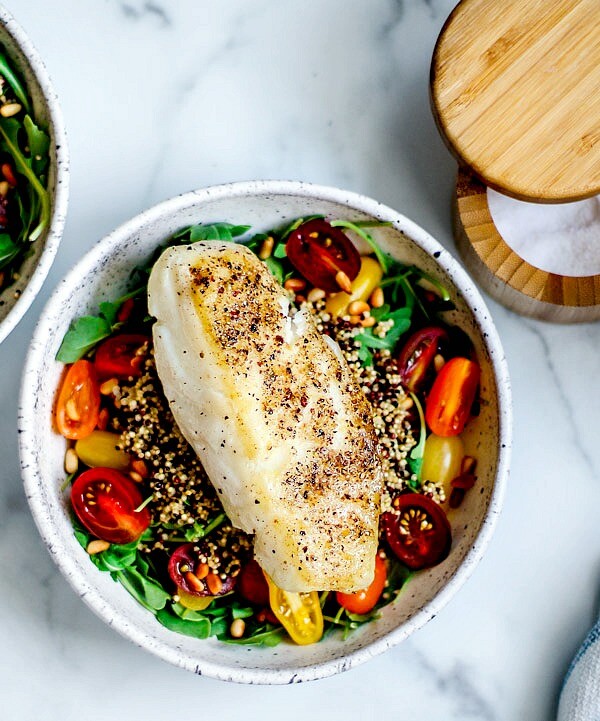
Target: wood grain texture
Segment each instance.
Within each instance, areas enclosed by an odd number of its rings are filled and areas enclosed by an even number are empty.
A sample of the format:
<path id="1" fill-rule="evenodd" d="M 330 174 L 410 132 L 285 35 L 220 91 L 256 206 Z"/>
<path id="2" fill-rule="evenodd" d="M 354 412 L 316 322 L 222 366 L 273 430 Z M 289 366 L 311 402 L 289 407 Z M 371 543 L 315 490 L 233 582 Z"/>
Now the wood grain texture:
<path id="1" fill-rule="evenodd" d="M 581 277 L 564 276 L 540 270 L 518 256 L 506 243 L 498 232 L 489 210 L 486 186 L 468 169 L 459 170 L 453 207 L 453 221 L 456 244 L 468 270 L 481 287 L 496 300 L 519 314 L 554 322 L 569 323 L 600 320 L 600 275 Z"/>
<path id="2" fill-rule="evenodd" d="M 581 199 L 600 193 L 600 1 L 594 0 L 463 0 L 450 15 L 437 41 L 431 68 L 431 101 L 438 127 L 452 152 L 490 186 L 517 198 L 545 202 L 560 202 Z"/>

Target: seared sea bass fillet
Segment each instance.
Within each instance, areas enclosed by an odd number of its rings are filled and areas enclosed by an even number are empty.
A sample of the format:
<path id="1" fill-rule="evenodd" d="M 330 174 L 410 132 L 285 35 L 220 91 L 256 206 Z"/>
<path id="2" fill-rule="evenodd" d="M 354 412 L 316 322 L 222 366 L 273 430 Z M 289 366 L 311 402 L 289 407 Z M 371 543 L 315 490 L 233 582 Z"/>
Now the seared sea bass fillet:
<path id="1" fill-rule="evenodd" d="M 152 269 L 148 290 L 149 311 L 157 320 L 153 329 L 155 357 L 158 373 L 175 419 L 202 462 L 233 525 L 254 536 L 255 558 L 278 586 L 288 591 L 337 590 L 349 592 L 368 587 L 373 580 L 383 479 L 378 456 L 378 445 L 369 404 L 334 343 L 328 344 L 306 310 L 291 315 L 289 297 L 264 264 L 247 248 L 230 242 L 199 242 L 166 250 Z"/>

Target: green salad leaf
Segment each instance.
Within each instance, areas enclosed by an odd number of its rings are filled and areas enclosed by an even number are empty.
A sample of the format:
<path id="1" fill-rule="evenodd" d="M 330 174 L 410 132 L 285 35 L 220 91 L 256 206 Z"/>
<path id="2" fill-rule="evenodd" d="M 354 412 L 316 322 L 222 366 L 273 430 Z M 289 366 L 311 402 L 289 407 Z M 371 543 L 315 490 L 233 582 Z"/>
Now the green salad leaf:
<path id="1" fill-rule="evenodd" d="M 26 90 L 17 76 L 14 72 L 10 63 L 4 53 L 0 53 L 0 74 L 10 86 L 17 99 L 24 107 L 27 113 L 31 113 L 31 105 Z"/>

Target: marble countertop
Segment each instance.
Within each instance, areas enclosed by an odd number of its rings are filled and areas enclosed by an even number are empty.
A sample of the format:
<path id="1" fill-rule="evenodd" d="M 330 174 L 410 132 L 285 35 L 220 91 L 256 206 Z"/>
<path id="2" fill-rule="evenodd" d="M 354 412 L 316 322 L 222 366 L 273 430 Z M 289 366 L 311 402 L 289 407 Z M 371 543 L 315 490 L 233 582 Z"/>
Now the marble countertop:
<path id="1" fill-rule="evenodd" d="M 220 0 L 53 0 L 5 0 L 45 60 L 60 97 L 66 121 L 72 161 L 70 208 L 63 243 L 44 289 L 16 330 L 0 348 L 0 541 L 2 717 L 23 721 L 189 718 L 245 719 L 454 719 L 484 721 L 552 719 L 563 674 L 597 612 L 600 566 L 597 538 L 600 521 L 600 464 L 597 457 L 600 368 L 600 324 L 563 328 L 522 319 L 489 301 L 512 368 L 515 412 L 515 437 L 512 473 L 504 511 L 489 550 L 469 581 L 436 619 L 397 648 L 342 676 L 289 688 L 236 686 L 197 677 L 172 667 L 137 648 L 108 628 L 80 601 L 55 568 L 36 531 L 20 483 L 15 426 L 19 377 L 32 329 L 48 295 L 63 274 L 98 239 L 126 219 L 162 199 L 193 188 L 224 181 L 258 178 L 291 178 L 341 186 L 370 195 L 410 216 L 451 249 L 450 198 L 456 167 L 435 130 L 427 99 L 429 62 L 435 39 L 455 0 Z"/>

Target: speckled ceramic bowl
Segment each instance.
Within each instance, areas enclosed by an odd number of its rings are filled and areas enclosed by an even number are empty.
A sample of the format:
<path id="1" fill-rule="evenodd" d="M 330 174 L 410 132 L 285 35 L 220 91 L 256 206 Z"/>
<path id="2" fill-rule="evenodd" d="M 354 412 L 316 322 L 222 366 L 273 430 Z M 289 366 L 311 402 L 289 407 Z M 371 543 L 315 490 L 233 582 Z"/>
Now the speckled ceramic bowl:
<path id="1" fill-rule="evenodd" d="M 51 141 L 50 152 L 50 167 L 48 187 L 51 206 L 51 221 L 47 230 L 33 245 L 33 254 L 25 260 L 20 269 L 20 279 L 0 293 L 0 343 L 4 340 L 19 322 L 37 295 L 50 269 L 62 236 L 68 201 L 68 182 L 69 176 L 68 153 L 64 125 L 57 97 L 45 67 L 34 46 L 12 16 L 0 5 L 0 43 L 6 50 L 8 56 L 23 79 L 32 100 L 35 118 L 49 133 Z"/>
<path id="2" fill-rule="evenodd" d="M 485 550 L 500 511 L 508 471 L 511 428 L 511 404 L 508 374 L 500 341 L 481 296 L 455 259 L 421 228 L 397 212 L 370 199 L 349 192 L 294 182 L 267 181 L 231 184 L 204 189 L 169 200 L 134 218 L 97 244 L 62 281 L 45 308 L 34 335 L 24 372 L 19 420 L 21 461 L 27 498 L 40 531 L 55 562 L 83 600 L 110 625 L 137 644 L 168 661 L 197 673 L 227 680 L 252 683 L 285 683 L 305 681 L 341 672 L 397 644 L 437 614 L 467 578 Z M 313 646 L 300 647 L 285 643 L 271 649 L 225 645 L 213 639 L 203 641 L 172 633 L 161 625 L 105 573 L 100 573 L 74 538 L 66 498 L 59 490 L 64 478 L 63 463 L 66 441 L 53 430 L 51 419 L 54 396 L 63 368 L 53 359 L 72 318 L 96 311 L 99 301 L 113 299 L 124 291 L 131 269 L 146 259 L 158 244 L 180 228 L 193 223 L 223 220 L 238 224 L 251 224 L 254 230 L 266 230 L 299 216 L 314 213 L 350 219 L 378 219 L 392 222 L 393 226 L 375 230 L 381 246 L 400 260 L 415 263 L 440 279 L 450 290 L 457 309 L 449 314 L 449 321 L 462 327 L 473 338 L 482 367 L 482 406 L 480 416 L 471 423 L 466 438 L 467 451 L 478 458 L 479 481 L 453 519 L 454 541 L 449 558 L 437 567 L 414 576 L 394 604 L 385 608 L 380 619 L 362 628 L 345 642 L 336 634 Z"/>

